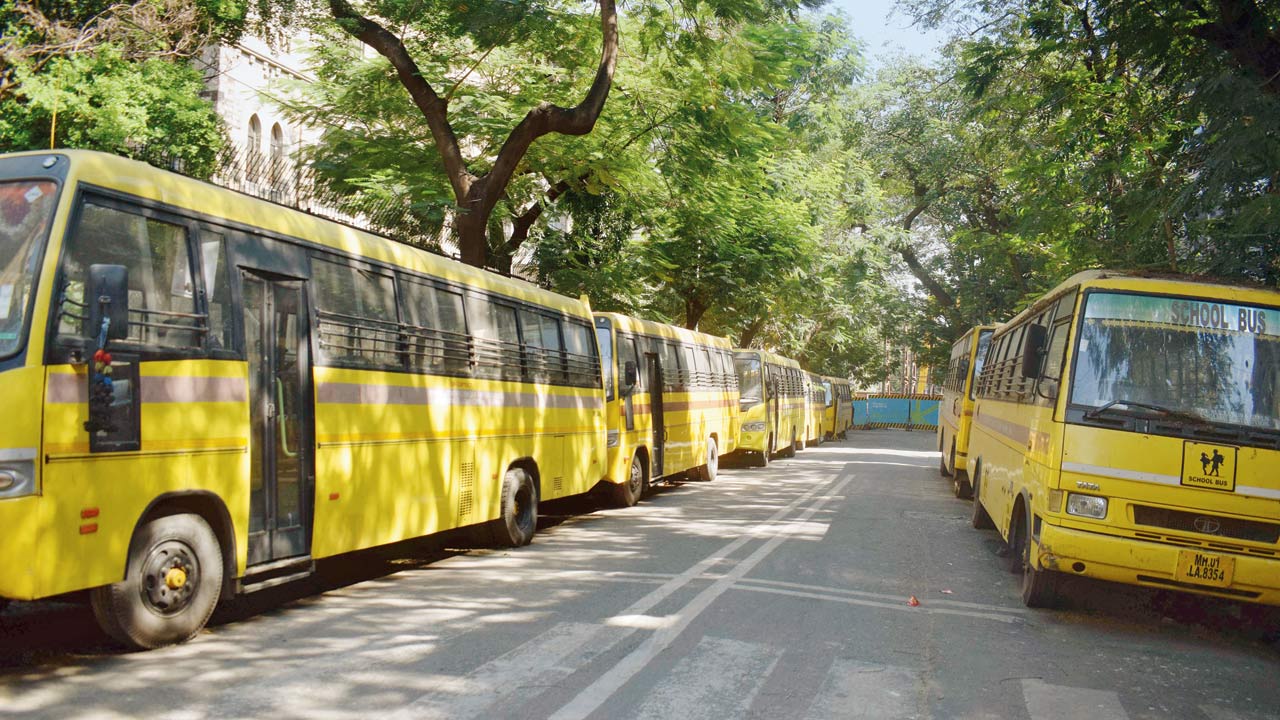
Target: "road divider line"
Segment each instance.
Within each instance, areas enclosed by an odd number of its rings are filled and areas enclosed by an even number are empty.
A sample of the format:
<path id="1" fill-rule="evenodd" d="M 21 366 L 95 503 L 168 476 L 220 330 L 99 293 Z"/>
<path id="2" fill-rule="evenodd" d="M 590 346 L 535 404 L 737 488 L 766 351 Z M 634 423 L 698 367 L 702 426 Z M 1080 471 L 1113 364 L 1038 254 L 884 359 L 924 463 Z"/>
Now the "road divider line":
<path id="1" fill-rule="evenodd" d="M 849 589 L 752 578 L 745 578 L 739 582 L 739 586 L 748 585 L 761 585 L 827 595 L 848 596 L 875 600 L 894 601 L 902 599 L 905 595 L 872 592 Z M 1026 615 L 1029 611 L 1021 607 L 1010 607 L 937 598 L 930 598 L 926 604 L 931 607 L 938 606 L 974 610 L 990 613 L 1000 613 L 1016 615 Z"/>

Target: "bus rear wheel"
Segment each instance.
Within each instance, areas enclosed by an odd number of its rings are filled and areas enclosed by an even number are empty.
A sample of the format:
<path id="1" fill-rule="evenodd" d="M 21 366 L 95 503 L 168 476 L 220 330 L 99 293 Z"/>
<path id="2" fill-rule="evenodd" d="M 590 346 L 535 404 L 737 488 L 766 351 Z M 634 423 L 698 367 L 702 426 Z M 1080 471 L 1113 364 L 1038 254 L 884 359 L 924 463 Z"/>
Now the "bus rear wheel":
<path id="1" fill-rule="evenodd" d="M 523 468 L 512 467 L 505 474 L 502 487 L 500 516 L 490 524 L 492 544 L 498 547 L 520 547 L 530 543 L 536 531 L 538 494 L 531 477 Z"/>
<path id="2" fill-rule="evenodd" d="M 1031 555 L 1032 543 L 1030 529 L 1030 518 L 1024 513 L 1019 513 L 1014 522 L 1011 555 L 1020 567 L 1021 575 L 1020 594 L 1025 606 L 1033 608 L 1053 607 L 1058 602 L 1057 583 L 1057 576 L 1054 571 L 1036 568 Z"/>
<path id="3" fill-rule="evenodd" d="M 752 466 L 760 468 L 767 468 L 770 462 L 770 452 L 766 449 L 758 452 L 750 451 L 750 458 Z"/>
<path id="4" fill-rule="evenodd" d="M 223 561 L 221 548 L 211 528 L 203 518 L 194 514 L 175 514 L 154 519 L 141 527 L 134 538 L 124 581 L 93 589 L 90 593 L 91 607 L 100 626 L 113 640 L 134 649 L 150 649 L 183 642 L 194 636 L 205 626 L 220 597 L 223 580 Z"/>
<path id="5" fill-rule="evenodd" d="M 718 446 L 715 438 L 708 438 L 706 450 L 706 463 L 702 468 L 700 474 L 702 480 L 710 482 L 715 480 L 718 475 L 718 467 L 719 461 L 718 450 Z"/>
<path id="6" fill-rule="evenodd" d="M 798 440 L 793 430 L 790 443 L 781 455 L 787 458 L 794 458 L 800 448 Z"/>
<path id="7" fill-rule="evenodd" d="M 633 457 L 629 472 L 627 481 L 614 486 L 613 495 L 614 503 L 621 507 L 630 507 L 635 505 L 642 496 L 645 488 L 645 475 L 642 461 L 638 452 Z"/>

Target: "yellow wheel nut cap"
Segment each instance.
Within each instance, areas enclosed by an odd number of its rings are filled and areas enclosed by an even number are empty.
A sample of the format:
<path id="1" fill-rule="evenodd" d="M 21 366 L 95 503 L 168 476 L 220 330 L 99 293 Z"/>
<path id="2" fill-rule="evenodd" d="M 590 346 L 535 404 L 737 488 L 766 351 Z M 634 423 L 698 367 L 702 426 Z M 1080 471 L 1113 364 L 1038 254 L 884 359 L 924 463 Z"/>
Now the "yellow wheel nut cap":
<path id="1" fill-rule="evenodd" d="M 165 583 L 170 589 L 177 590 L 184 586 L 187 580 L 187 575 L 184 569 L 180 567 L 174 567 L 167 571 L 165 578 Z"/>

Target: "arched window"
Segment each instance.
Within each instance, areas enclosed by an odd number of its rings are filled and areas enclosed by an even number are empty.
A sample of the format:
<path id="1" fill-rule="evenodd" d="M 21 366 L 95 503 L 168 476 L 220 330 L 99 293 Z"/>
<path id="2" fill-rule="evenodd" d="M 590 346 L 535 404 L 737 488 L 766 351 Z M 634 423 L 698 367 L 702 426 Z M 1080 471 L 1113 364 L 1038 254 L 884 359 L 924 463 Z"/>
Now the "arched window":
<path id="1" fill-rule="evenodd" d="M 249 152 L 260 152 L 262 147 L 262 132 L 261 123 L 257 115 L 253 114 L 249 120 L 247 144 Z"/>
<path id="2" fill-rule="evenodd" d="M 269 179 L 271 186 L 271 199 L 280 202 L 284 202 L 285 182 L 287 177 L 286 168 L 286 151 L 284 131 L 279 123 L 275 123 L 271 129 L 270 150 L 270 174 Z"/>

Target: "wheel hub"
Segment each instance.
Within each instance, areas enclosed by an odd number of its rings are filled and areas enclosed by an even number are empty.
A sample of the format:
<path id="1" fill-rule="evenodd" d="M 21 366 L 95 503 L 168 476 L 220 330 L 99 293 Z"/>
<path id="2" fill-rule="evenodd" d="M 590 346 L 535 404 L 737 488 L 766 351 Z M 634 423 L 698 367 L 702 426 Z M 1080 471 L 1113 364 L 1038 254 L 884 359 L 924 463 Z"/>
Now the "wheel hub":
<path id="1" fill-rule="evenodd" d="M 174 615 L 185 609 L 189 604 L 199 584 L 199 565 L 193 550 L 184 543 L 170 539 L 152 548 L 143 565 L 141 592 L 145 605 L 151 610 L 161 615 Z"/>

